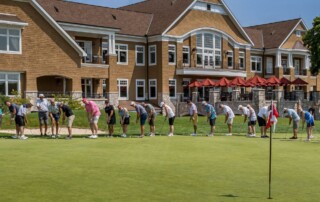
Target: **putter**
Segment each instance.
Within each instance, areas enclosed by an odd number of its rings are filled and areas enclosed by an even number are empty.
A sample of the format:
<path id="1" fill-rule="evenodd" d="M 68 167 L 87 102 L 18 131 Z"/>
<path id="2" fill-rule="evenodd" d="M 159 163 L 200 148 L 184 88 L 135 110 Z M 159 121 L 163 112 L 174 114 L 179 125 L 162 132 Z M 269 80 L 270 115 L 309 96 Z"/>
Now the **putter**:
<path id="1" fill-rule="evenodd" d="M 163 128 L 167 118 L 165 116 L 165 118 L 162 125 L 160 132 L 160 136 L 162 136 L 162 134 Z"/>

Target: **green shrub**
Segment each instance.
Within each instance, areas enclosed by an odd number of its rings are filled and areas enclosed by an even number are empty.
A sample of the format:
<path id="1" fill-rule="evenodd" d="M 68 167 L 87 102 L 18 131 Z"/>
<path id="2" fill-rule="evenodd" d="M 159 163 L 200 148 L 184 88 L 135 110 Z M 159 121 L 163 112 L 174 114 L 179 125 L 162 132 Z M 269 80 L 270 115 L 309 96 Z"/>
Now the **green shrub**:
<path id="1" fill-rule="evenodd" d="M 58 94 L 60 95 L 53 95 L 54 98 L 56 102 L 62 102 L 66 104 L 73 110 L 81 110 L 85 108 L 81 105 L 81 100 L 71 98 L 73 97 L 71 96 L 66 95 L 62 95 Z"/>

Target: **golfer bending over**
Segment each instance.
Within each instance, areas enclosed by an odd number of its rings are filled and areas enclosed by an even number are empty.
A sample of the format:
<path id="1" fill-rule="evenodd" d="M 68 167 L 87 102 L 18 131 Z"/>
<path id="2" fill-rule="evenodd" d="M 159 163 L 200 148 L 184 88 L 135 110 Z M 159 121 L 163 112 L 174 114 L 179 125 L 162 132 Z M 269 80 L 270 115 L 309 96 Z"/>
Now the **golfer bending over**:
<path id="1" fill-rule="evenodd" d="M 85 98 L 84 97 L 82 101 L 85 105 L 86 111 L 87 112 L 87 116 L 90 127 L 92 134 L 89 138 L 94 139 L 98 138 L 98 124 L 99 118 L 101 114 L 99 107 L 93 101 L 89 101 Z"/>
<path id="2" fill-rule="evenodd" d="M 201 105 L 205 107 L 205 110 L 207 114 L 207 123 L 208 121 L 211 127 L 210 134 L 209 134 L 206 136 L 213 137 L 214 135 L 215 128 L 216 116 L 216 112 L 214 108 L 211 104 L 209 104 L 205 101 L 203 101 Z"/>
<path id="3" fill-rule="evenodd" d="M 227 132 L 226 136 L 232 136 L 232 128 L 233 120 L 235 116 L 234 113 L 230 107 L 226 105 L 220 104 L 219 108 L 220 107 L 223 111 L 223 114 L 225 114 L 225 123 L 227 123 L 228 127 L 228 134 Z"/>
<path id="4" fill-rule="evenodd" d="M 165 119 L 169 118 L 169 132 L 168 136 L 171 137 L 173 136 L 174 130 L 174 125 L 175 115 L 171 107 L 166 104 L 163 102 L 161 102 L 160 105 L 161 108 L 165 110 L 165 115 L 166 115 Z"/>
<path id="5" fill-rule="evenodd" d="M 134 103 L 136 102 L 131 102 L 131 104 L 130 105 L 136 109 L 137 114 L 136 121 L 137 124 L 140 118 L 140 136 L 138 137 L 143 138 L 145 133 L 145 129 L 144 126 L 147 119 L 147 115 L 148 116 L 146 111 L 144 107 L 143 107 L 139 104 Z"/>
<path id="6" fill-rule="evenodd" d="M 307 138 L 306 141 L 310 141 L 313 138 L 312 131 L 315 124 L 314 123 L 314 119 L 311 113 L 307 111 L 304 111 L 301 107 L 300 109 L 299 107 L 298 112 L 300 112 L 300 114 L 302 121 L 302 129 L 304 129 L 304 124 L 307 123 L 306 130 L 307 134 Z"/>
<path id="7" fill-rule="evenodd" d="M 118 106 L 118 111 L 120 118 L 120 123 L 122 127 L 123 132 L 122 137 L 127 137 L 127 128 L 130 123 L 130 115 L 127 109 L 128 108 L 123 107 L 119 105 Z"/>
<path id="8" fill-rule="evenodd" d="M 63 103 L 61 103 L 60 106 L 60 114 L 63 114 L 62 121 L 64 125 L 65 119 L 67 116 L 67 120 L 68 136 L 66 138 L 67 140 L 71 140 L 72 138 L 72 125 L 75 118 L 75 116 L 71 108 Z"/>
<path id="9" fill-rule="evenodd" d="M 146 110 L 148 115 L 148 120 L 150 128 L 150 137 L 154 137 L 155 135 L 155 126 L 156 112 L 154 107 L 150 104 L 142 103 L 142 107 L 143 105 Z"/>
<path id="10" fill-rule="evenodd" d="M 187 103 L 187 104 L 189 108 L 190 121 L 192 120 L 193 123 L 194 133 L 191 134 L 191 136 L 196 136 L 197 134 L 197 130 L 198 116 L 198 112 L 197 108 L 195 104 L 190 101 L 192 100 L 188 100 Z"/>
<path id="11" fill-rule="evenodd" d="M 300 118 L 296 111 L 292 109 L 290 109 L 284 108 L 284 111 L 283 112 L 285 117 L 289 118 L 289 124 L 290 126 L 293 119 L 293 137 L 289 138 L 292 139 L 298 139 L 298 129 Z"/>
<path id="12" fill-rule="evenodd" d="M 269 136 L 267 136 L 266 131 L 267 130 L 266 127 L 269 114 L 269 109 L 271 109 L 271 107 L 267 106 L 263 106 L 265 107 L 260 108 L 260 110 L 259 110 L 257 118 L 261 133 L 261 138 L 269 138 Z"/>
<path id="13" fill-rule="evenodd" d="M 256 135 L 255 124 L 256 126 L 257 117 L 255 112 L 253 108 L 249 105 L 246 106 L 248 107 L 244 107 L 241 105 L 239 105 L 238 110 L 241 111 L 244 115 L 244 124 L 248 119 L 248 132 L 247 136 L 250 137 L 255 137 Z"/>
<path id="14" fill-rule="evenodd" d="M 114 131 L 114 125 L 116 122 L 115 110 L 113 105 L 110 105 L 109 101 L 107 99 L 105 102 L 105 111 L 107 116 L 106 117 L 106 122 L 108 126 L 109 137 L 113 137 Z"/>
<path id="15" fill-rule="evenodd" d="M 58 138 L 59 136 L 59 122 L 60 116 L 59 107 L 59 103 L 55 103 L 55 100 L 53 99 L 50 100 L 50 105 L 48 106 L 49 116 L 51 120 L 52 126 L 51 128 L 52 132 L 52 138 Z M 54 132 L 54 129 L 56 129 L 56 132 Z"/>

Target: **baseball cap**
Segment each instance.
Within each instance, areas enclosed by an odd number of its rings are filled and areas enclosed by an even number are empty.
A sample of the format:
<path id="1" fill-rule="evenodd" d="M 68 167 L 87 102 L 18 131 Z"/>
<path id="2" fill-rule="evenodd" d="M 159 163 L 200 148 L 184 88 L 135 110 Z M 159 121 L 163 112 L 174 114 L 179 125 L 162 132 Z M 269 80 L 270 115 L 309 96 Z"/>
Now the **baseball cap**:
<path id="1" fill-rule="evenodd" d="M 161 102 L 159 106 L 162 107 L 163 107 L 164 103 L 165 102 Z"/>
<path id="2" fill-rule="evenodd" d="M 84 98 L 82 100 L 83 103 L 87 102 L 87 100 L 88 99 Z"/>
<path id="3" fill-rule="evenodd" d="M 239 110 L 244 107 L 241 105 L 239 105 L 238 107 L 238 111 Z"/>
<path id="4" fill-rule="evenodd" d="M 130 105 L 131 106 L 135 105 L 135 102 L 131 102 Z"/>
<path id="5" fill-rule="evenodd" d="M 208 103 L 206 101 L 202 101 L 202 105 L 206 105 Z"/>
<path id="6" fill-rule="evenodd" d="M 44 94 L 39 94 L 39 97 L 45 97 Z"/>

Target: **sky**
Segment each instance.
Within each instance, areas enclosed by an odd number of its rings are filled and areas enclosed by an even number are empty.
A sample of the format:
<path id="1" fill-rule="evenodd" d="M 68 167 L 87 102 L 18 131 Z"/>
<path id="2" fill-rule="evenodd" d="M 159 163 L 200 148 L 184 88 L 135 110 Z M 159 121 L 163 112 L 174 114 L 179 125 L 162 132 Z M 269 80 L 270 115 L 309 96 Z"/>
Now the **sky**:
<path id="1" fill-rule="evenodd" d="M 286 20 L 298 18 L 302 18 L 308 27 L 311 28 L 313 19 L 317 16 L 320 16 L 320 0 L 224 0 L 242 26 L 248 26 Z M 104 6 L 111 7 L 115 8 L 134 3 L 142 1 L 143 0 L 71 0 L 74 1 L 89 4 L 99 5 Z"/>

